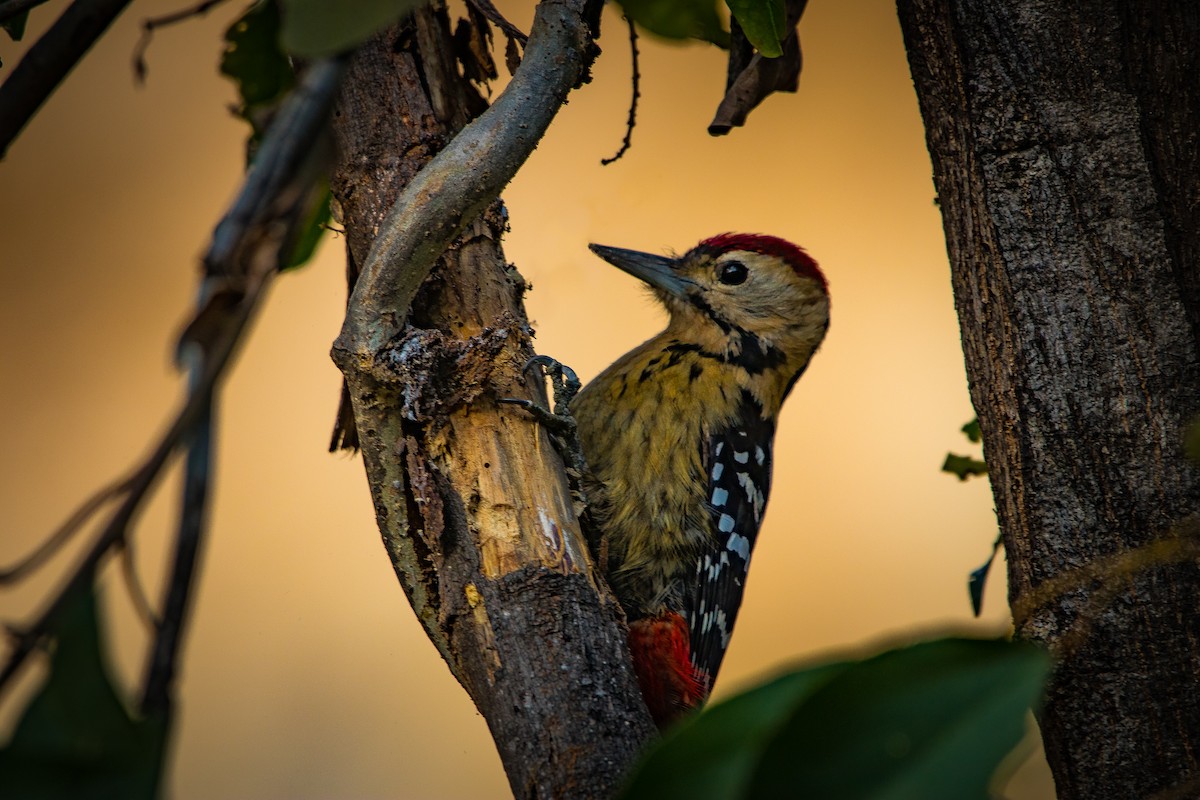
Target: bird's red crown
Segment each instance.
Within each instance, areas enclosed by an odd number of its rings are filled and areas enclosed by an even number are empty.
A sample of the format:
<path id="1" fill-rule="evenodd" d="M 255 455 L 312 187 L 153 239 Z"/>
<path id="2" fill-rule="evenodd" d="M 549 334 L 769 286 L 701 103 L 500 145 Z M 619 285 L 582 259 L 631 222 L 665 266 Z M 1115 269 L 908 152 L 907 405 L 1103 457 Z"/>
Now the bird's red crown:
<path id="1" fill-rule="evenodd" d="M 723 233 L 704 240 L 697 246 L 697 250 L 704 249 L 715 255 L 732 251 L 740 250 L 778 257 L 786 261 L 797 274 L 816 280 L 827 294 L 828 288 L 826 279 L 815 260 L 800 247 L 778 237 L 760 234 L 745 234 Z"/>

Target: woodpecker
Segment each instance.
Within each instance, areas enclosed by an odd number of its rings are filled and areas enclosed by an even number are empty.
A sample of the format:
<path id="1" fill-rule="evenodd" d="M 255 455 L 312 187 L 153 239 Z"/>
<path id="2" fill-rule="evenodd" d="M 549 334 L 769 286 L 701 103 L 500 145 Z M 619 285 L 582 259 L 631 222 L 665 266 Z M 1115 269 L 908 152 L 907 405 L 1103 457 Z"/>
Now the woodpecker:
<path id="1" fill-rule="evenodd" d="M 648 284 L 670 314 L 667 329 L 624 355 L 588 384 L 570 404 L 588 470 L 583 479 L 594 529 L 591 544 L 629 621 L 629 644 L 643 696 L 660 729 L 705 701 L 719 671 L 742 599 L 752 551 L 764 515 L 771 479 L 772 444 L 781 405 L 824 337 L 830 319 L 827 283 L 815 261 L 801 248 L 772 235 L 724 234 L 706 239 L 678 258 L 592 244 L 592 252 Z"/>

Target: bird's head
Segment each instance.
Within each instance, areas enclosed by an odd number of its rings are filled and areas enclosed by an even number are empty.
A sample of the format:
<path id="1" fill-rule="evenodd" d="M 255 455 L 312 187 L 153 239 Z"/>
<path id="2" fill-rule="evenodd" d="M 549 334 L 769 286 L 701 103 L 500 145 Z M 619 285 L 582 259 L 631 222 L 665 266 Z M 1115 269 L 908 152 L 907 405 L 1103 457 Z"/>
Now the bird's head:
<path id="1" fill-rule="evenodd" d="M 708 238 L 681 256 L 670 257 L 592 244 L 591 250 L 605 260 L 649 284 L 671 314 L 667 335 L 722 354 L 753 372 L 779 367 L 785 372 L 802 370 L 823 338 L 829 322 L 829 297 L 826 279 L 815 262 L 803 249 L 782 239 L 768 235 L 727 233 Z"/>

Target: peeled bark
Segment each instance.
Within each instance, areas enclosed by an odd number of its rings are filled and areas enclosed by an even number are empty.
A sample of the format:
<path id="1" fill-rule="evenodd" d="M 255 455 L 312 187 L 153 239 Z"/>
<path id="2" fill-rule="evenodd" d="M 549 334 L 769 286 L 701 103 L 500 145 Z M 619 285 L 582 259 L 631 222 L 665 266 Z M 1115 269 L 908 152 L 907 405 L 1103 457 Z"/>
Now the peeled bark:
<path id="1" fill-rule="evenodd" d="M 1200 577 L 1193 544 L 1169 545 L 1173 537 L 1195 537 L 1200 475 L 1182 450 L 1185 430 L 1200 408 L 1200 6 L 1194 3 L 1062 2 L 1011 3 L 1004 0 L 899 0 L 898 7 L 925 124 L 945 230 L 971 392 L 980 420 L 998 515 L 1008 555 L 1010 595 L 1018 636 L 1044 643 L 1060 658 L 1039 719 L 1060 798 L 1190 797 L 1200 794 Z M 1149 545 L 1144 558 L 1129 558 L 1131 550 Z"/>
<path id="2" fill-rule="evenodd" d="M 522 303 L 525 281 L 505 260 L 499 243 L 507 221 L 495 193 L 473 192 L 460 208 L 431 212 L 457 190 L 450 183 L 491 185 L 516 163 L 474 164 L 430 161 L 486 104 L 457 71 L 446 12 L 437 8 L 418 11 L 412 19 L 361 47 L 350 63 L 334 124 L 340 158 L 331 187 L 340 207 L 351 263 L 365 266 L 334 353 L 348 380 L 357 428 L 381 532 L 398 577 L 428 634 L 488 722 L 516 797 L 608 797 L 653 731 L 630 665 L 620 607 L 593 568 L 558 455 L 539 425 L 522 409 L 496 402 L 501 397 L 545 398 L 543 389 L 521 372 L 533 351 Z M 588 37 L 575 35 L 578 49 L 539 55 L 536 25 L 525 58 L 542 60 L 564 74 L 551 77 L 563 96 L 533 93 L 517 98 L 530 106 L 517 135 L 529 137 L 524 121 L 538 113 L 548 120 L 582 72 Z M 547 12 L 551 24 L 580 25 L 582 3 L 564 3 Z M 457 229 L 456 213 L 467 226 L 421 285 L 422 258 L 434 259 Z M 473 135 L 488 147 L 508 134 L 476 129 Z M 415 193 L 422 207 L 404 201 Z"/>

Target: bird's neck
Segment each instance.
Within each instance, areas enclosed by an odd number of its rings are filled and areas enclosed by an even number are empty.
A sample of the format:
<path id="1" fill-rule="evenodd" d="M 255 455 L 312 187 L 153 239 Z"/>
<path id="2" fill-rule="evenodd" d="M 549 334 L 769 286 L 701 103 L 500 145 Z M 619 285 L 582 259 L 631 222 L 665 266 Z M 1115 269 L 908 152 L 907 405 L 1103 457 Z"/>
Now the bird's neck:
<path id="1" fill-rule="evenodd" d="M 767 335 L 760 335 L 735 326 L 679 324 L 673 319 L 667 329 L 638 349 L 648 355 L 661 352 L 669 359 L 673 354 L 694 353 L 701 365 L 717 370 L 735 385 L 749 391 L 762 407 L 764 416 L 775 417 L 792 386 L 804 370 L 823 337 L 828 319 L 812 318 L 790 328 L 780 328 Z"/>

